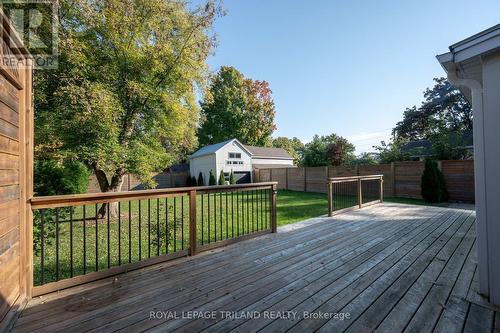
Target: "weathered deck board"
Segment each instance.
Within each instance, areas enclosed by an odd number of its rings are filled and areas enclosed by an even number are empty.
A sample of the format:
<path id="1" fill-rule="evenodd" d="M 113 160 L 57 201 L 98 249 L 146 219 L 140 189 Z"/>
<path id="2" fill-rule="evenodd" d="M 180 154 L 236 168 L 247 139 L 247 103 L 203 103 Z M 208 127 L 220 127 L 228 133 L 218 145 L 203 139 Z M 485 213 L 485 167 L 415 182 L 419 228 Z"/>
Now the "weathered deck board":
<path id="1" fill-rule="evenodd" d="M 215 332 L 269 332 L 351 331 L 433 331 L 492 331 L 499 326 L 499 314 L 477 294 L 477 273 L 475 257 L 474 213 L 466 210 L 391 204 L 383 204 L 296 226 L 283 229 L 278 233 L 243 242 L 196 256 L 157 265 L 47 295 L 32 300 L 16 323 L 15 331 L 59 332 L 116 331 L 138 332 L 142 331 Z M 216 318 L 149 319 L 150 311 L 193 311 L 215 311 Z M 302 319 L 302 311 L 349 312 L 352 318 L 343 320 Z M 222 311 L 255 312 L 261 315 L 259 319 L 221 318 Z M 297 319 L 264 318 L 265 311 L 297 311 Z"/>

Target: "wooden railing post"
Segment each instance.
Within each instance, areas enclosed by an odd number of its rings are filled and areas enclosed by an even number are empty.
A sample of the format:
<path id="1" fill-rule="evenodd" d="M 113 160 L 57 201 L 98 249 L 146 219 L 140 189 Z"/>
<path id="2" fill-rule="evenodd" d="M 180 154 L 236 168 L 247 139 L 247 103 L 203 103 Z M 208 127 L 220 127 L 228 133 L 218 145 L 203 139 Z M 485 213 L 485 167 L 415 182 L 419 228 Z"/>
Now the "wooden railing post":
<path id="1" fill-rule="evenodd" d="M 277 189 L 277 185 L 273 184 L 271 188 L 271 224 L 272 232 L 275 233 L 277 232 L 277 216 L 276 201 Z"/>
<path id="2" fill-rule="evenodd" d="M 189 236 L 190 242 L 189 255 L 194 256 L 196 253 L 197 238 L 196 231 L 197 233 L 196 224 L 196 190 L 193 190 L 189 191 L 189 224 Z"/>
<path id="3" fill-rule="evenodd" d="M 359 208 L 362 208 L 362 182 L 361 178 L 358 178 L 357 184 L 358 186 L 358 204 Z"/>
<path id="4" fill-rule="evenodd" d="M 328 216 L 331 217 L 333 213 L 333 190 L 332 185 L 334 184 L 330 181 L 328 181 L 327 189 L 328 193 Z"/>

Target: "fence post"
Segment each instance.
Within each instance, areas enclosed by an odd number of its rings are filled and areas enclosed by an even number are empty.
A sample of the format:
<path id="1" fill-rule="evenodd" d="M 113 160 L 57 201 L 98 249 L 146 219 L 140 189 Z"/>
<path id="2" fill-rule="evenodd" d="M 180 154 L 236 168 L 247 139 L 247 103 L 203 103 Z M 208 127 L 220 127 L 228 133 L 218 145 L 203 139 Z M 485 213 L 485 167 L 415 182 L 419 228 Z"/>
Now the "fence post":
<path id="1" fill-rule="evenodd" d="M 383 201 L 383 176 L 380 176 L 380 203 L 384 202 Z"/>
<path id="2" fill-rule="evenodd" d="M 391 169 L 391 183 L 392 193 L 392 197 L 396 197 L 396 189 L 395 172 L 395 163 L 393 162 L 392 161 L 390 165 Z"/>
<path id="3" fill-rule="evenodd" d="M 196 226 L 196 190 L 190 190 L 189 193 L 189 236 L 190 242 L 189 255 L 193 256 L 194 255 L 196 254 L 197 238 L 196 231 L 197 233 Z"/>
<path id="4" fill-rule="evenodd" d="M 357 188 L 358 196 L 358 204 L 359 208 L 362 208 L 362 183 L 361 178 L 358 178 L 357 184 L 358 190 Z"/>
<path id="5" fill-rule="evenodd" d="M 285 168 L 285 174 L 286 190 L 290 189 L 289 188 L 288 182 L 288 175 L 289 177 L 288 170 L 290 168 L 286 167 L 288 168 Z"/>
<path id="6" fill-rule="evenodd" d="M 328 192 L 328 216 L 330 217 L 332 216 L 333 208 L 333 192 L 332 185 L 333 185 L 331 181 L 329 180 L 328 179 L 328 184 L 327 188 Z"/>
<path id="7" fill-rule="evenodd" d="M 307 192 L 307 167 L 304 167 L 304 192 Z"/>
<path id="8" fill-rule="evenodd" d="M 272 232 L 275 233 L 277 232 L 277 220 L 276 205 L 277 185 L 275 184 L 273 184 L 271 188 L 271 224 Z"/>

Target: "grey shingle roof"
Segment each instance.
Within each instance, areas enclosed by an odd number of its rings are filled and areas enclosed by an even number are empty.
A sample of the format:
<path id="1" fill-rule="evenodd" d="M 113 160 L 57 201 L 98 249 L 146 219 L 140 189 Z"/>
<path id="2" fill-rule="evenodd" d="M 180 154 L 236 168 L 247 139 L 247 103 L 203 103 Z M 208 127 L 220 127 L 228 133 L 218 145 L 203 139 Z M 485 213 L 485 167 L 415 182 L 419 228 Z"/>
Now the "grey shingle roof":
<path id="1" fill-rule="evenodd" d="M 250 151 L 252 153 L 252 157 L 259 157 L 276 158 L 289 159 L 293 159 L 288 153 L 287 151 L 281 148 L 258 147 L 256 146 L 244 145 L 246 149 Z"/>

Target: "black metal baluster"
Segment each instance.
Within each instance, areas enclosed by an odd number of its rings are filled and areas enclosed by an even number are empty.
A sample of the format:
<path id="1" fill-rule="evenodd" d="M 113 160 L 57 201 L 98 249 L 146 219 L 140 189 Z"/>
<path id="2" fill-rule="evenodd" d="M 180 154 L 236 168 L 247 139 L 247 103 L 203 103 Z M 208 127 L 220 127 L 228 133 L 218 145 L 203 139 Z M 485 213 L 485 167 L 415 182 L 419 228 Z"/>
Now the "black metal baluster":
<path id="1" fill-rule="evenodd" d="M 251 191 L 246 191 L 247 195 L 247 232 L 250 233 L 250 199 L 249 192 Z"/>
<path id="2" fill-rule="evenodd" d="M 209 193 L 207 194 L 208 206 L 207 214 L 208 220 L 207 224 L 208 240 L 209 245 L 211 241 L 211 222 L 210 205 L 210 195 Z"/>
<path id="3" fill-rule="evenodd" d="M 152 257 L 151 256 L 151 222 L 150 199 L 148 199 L 148 258 Z"/>
<path id="4" fill-rule="evenodd" d="M 232 238 L 234 238 L 234 197 L 233 195 L 234 193 L 235 192 L 231 191 L 231 224 Z"/>
<path id="5" fill-rule="evenodd" d="M 217 197 L 216 198 L 216 193 L 214 193 L 214 223 L 214 227 L 215 235 L 214 240 L 217 241 L 217 205 L 216 201 Z"/>
<path id="6" fill-rule="evenodd" d="M 59 208 L 57 208 L 55 209 L 56 213 L 55 221 L 56 227 L 56 281 L 59 280 Z"/>
<path id="7" fill-rule="evenodd" d="M 131 253 L 132 255 L 131 246 L 131 234 L 132 230 L 131 225 L 131 202 L 129 199 L 128 204 L 128 255 L 129 263 L 131 263 Z"/>
<path id="8" fill-rule="evenodd" d="M 142 237 L 141 222 L 142 218 L 141 205 L 141 200 L 138 200 L 138 215 L 139 213 L 138 220 L 138 232 L 139 244 L 139 248 L 138 255 L 139 261 L 142 260 Z"/>
<path id="9" fill-rule="evenodd" d="M 201 245 L 204 245 L 204 194 L 201 194 Z"/>
<path id="10" fill-rule="evenodd" d="M 107 265 L 109 269 L 110 267 L 110 203 L 107 203 L 107 243 Z"/>
<path id="11" fill-rule="evenodd" d="M 165 242 L 166 250 L 165 252 L 167 255 L 168 251 L 168 247 L 169 239 L 168 241 L 169 236 L 168 229 L 168 197 L 166 197 L 165 200 L 165 224 L 166 222 L 165 231 L 166 231 L 165 238 Z"/>
<path id="12" fill-rule="evenodd" d="M 174 252 L 176 252 L 177 246 L 177 229 L 176 225 L 177 221 L 176 212 L 177 212 L 176 205 L 176 199 L 175 195 L 173 199 L 174 213 L 174 248 Z"/>
<path id="13" fill-rule="evenodd" d="M 86 207 L 84 204 L 83 209 L 83 274 L 86 274 Z"/>
<path id="14" fill-rule="evenodd" d="M 70 277 L 73 277 L 73 207 L 68 208 L 70 209 Z"/>
<path id="15" fill-rule="evenodd" d="M 256 190 L 255 192 L 256 200 L 256 219 L 257 231 L 261 230 L 260 229 L 259 222 L 259 208 L 260 194 L 260 190 Z"/>
<path id="16" fill-rule="evenodd" d="M 99 260 L 98 253 L 98 241 L 99 243 L 98 236 L 98 204 L 95 204 L 95 252 L 96 250 L 95 257 L 95 270 L 97 273 L 98 269 L 98 264 Z"/>
<path id="17" fill-rule="evenodd" d="M 184 250 L 184 196 L 181 196 L 181 249 Z"/>
<path id="18" fill-rule="evenodd" d="M 160 254 L 160 202 L 158 197 L 157 199 L 157 256 L 161 255 Z"/>
<path id="19" fill-rule="evenodd" d="M 245 219 L 244 202 L 244 193 L 245 192 L 241 191 L 241 223 L 242 227 L 241 230 L 241 234 L 244 235 L 245 233 Z"/>
<path id="20" fill-rule="evenodd" d="M 41 209 L 43 210 L 40 210 L 40 223 L 41 223 L 40 227 L 41 235 L 40 234 L 41 240 L 41 245 L 40 243 L 41 249 L 40 261 L 41 275 L 41 280 L 40 284 L 44 284 L 44 221 L 45 209 Z"/>
<path id="21" fill-rule="evenodd" d="M 121 202 L 118 202 L 118 264 L 120 267 L 121 263 Z"/>
<path id="22" fill-rule="evenodd" d="M 222 233 L 222 192 L 220 192 L 219 195 L 219 212 L 220 234 L 220 239 L 221 241 L 223 236 Z"/>
<path id="23" fill-rule="evenodd" d="M 240 232 L 239 211 L 239 191 L 236 191 L 236 208 L 237 226 L 237 236 L 240 236 Z"/>
<path id="24" fill-rule="evenodd" d="M 255 193 L 252 189 L 251 194 L 251 208 L 252 224 L 252 232 L 256 231 L 255 230 L 255 226 L 254 209 L 254 197 Z"/>
<path id="25" fill-rule="evenodd" d="M 227 192 L 225 192 L 225 214 L 226 230 L 226 239 L 228 239 L 228 203 Z"/>

